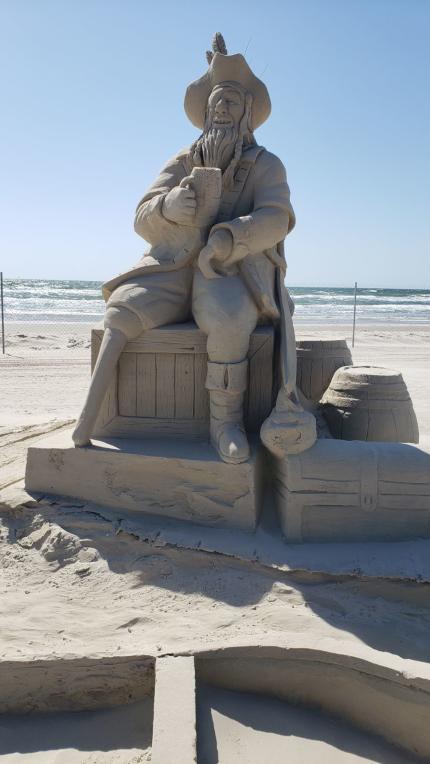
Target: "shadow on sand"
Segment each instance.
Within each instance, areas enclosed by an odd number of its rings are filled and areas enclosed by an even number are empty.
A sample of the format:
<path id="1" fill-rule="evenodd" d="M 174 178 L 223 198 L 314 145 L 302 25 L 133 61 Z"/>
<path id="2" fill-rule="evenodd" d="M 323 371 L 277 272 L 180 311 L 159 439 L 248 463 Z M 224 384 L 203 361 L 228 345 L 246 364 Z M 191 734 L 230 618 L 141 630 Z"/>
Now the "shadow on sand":
<path id="1" fill-rule="evenodd" d="M 263 761 L 275 764 L 286 761 L 290 764 L 300 764 L 305 761 L 332 764 L 352 764 L 356 762 L 377 762 L 381 764 L 415 764 L 419 760 L 396 749 L 374 735 L 366 733 L 323 713 L 291 705 L 275 698 L 221 689 L 204 685 L 199 688 L 197 698 L 198 764 L 235 764 L 240 761 L 250 764 L 259 764 Z"/>

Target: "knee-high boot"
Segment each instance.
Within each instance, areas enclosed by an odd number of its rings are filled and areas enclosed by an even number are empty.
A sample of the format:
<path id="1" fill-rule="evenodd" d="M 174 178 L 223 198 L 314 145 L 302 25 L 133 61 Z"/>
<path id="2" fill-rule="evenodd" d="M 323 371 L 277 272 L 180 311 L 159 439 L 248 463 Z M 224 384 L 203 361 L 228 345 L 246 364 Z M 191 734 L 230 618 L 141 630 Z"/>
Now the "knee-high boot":
<path id="1" fill-rule="evenodd" d="M 210 395 L 210 430 L 211 442 L 223 461 L 229 463 L 240 463 L 246 461 L 250 454 L 249 446 L 243 424 L 243 405 L 244 393 L 247 387 L 247 380 L 248 360 L 237 363 L 222 363 L 208 362 L 208 369 L 206 385 Z"/>

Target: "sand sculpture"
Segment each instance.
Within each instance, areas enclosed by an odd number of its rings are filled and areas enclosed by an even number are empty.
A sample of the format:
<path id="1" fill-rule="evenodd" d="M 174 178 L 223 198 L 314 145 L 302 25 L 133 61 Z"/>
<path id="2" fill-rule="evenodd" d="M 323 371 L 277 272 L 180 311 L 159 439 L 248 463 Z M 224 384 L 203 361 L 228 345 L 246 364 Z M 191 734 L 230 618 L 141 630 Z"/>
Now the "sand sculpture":
<path id="1" fill-rule="evenodd" d="M 294 305 L 284 284 L 285 273 L 284 240 L 295 224 L 285 169 L 280 159 L 256 143 L 255 130 L 269 117 L 271 106 L 268 91 L 240 54 L 228 55 L 222 35 L 216 34 L 206 73 L 187 88 L 184 106 L 189 120 L 203 132 L 192 145 L 169 160 L 137 207 L 134 229 L 151 245 L 138 264 L 103 285 L 107 305 L 104 327 L 92 331 L 92 378 L 87 399 L 70 440 L 29 450 L 26 485 L 29 490 L 75 497 L 110 507 L 204 524 L 253 531 L 257 528 L 265 495 L 274 500 L 285 539 L 292 542 L 420 536 L 430 533 L 430 455 L 406 443 L 418 442 L 418 426 L 405 383 L 395 371 L 350 366 L 353 358 L 344 340 L 301 340 L 296 347 L 292 316 Z"/>
<path id="2" fill-rule="evenodd" d="M 258 323 L 279 322 L 281 338 L 280 363 L 282 381 L 277 409 L 261 431 L 265 446 L 286 452 L 305 450 L 316 438 L 313 415 L 303 410 L 296 391 L 296 365 L 294 332 L 291 317 L 291 303 L 283 283 L 286 268 L 282 241 L 296 224 L 284 167 L 277 157 L 256 143 L 254 132 L 268 117 L 272 106 L 266 86 L 253 74 L 242 54 L 228 55 L 222 35 L 215 36 L 214 51 L 208 55 L 209 70 L 187 88 L 184 107 L 189 120 L 203 132 L 191 147 L 170 159 L 137 207 L 134 230 L 152 245 L 137 266 L 106 283 L 103 290 L 107 303 L 104 334 L 87 398 L 73 436 L 76 447 L 88 445 L 119 357 L 128 342 L 157 327 L 183 322 L 192 316 L 207 338 L 208 365 L 205 384 L 210 396 L 210 441 L 224 462 L 236 464 L 247 461 L 251 453 L 243 424 L 243 403 L 247 388 L 249 339 Z"/>
<path id="3" fill-rule="evenodd" d="M 253 142 L 253 130 L 269 113 L 268 95 L 240 56 L 229 56 L 217 35 L 208 73 L 187 91 L 186 110 L 196 125 L 205 124 L 206 99 L 221 127 L 209 126 L 191 149 L 170 162 L 138 208 L 136 226 L 152 246 L 138 266 L 106 284 L 106 326 L 92 332 L 93 381 L 72 441 L 65 431 L 28 449 L 25 502 L 16 513 L 8 511 L 1 533 L 19 551 L 6 556 L 5 579 L 14 616 L 3 629 L 8 651 L 0 662 L 0 714 L 26 714 L 22 726 L 2 716 L 2 751 L 38 752 L 41 744 L 69 762 L 151 761 L 157 764 L 282 761 L 389 761 L 393 764 L 430 760 L 428 605 L 430 513 L 430 453 L 400 440 L 418 438 L 411 402 L 402 379 L 393 372 L 354 366 L 346 342 L 308 339 L 295 344 L 289 297 L 284 287 L 282 240 L 294 222 L 282 163 Z M 269 510 L 258 528 L 264 484 L 276 506 L 284 538 Z M 73 711 L 77 732 L 71 739 L 66 711 Z M 99 731 L 100 753 L 84 730 Z"/>

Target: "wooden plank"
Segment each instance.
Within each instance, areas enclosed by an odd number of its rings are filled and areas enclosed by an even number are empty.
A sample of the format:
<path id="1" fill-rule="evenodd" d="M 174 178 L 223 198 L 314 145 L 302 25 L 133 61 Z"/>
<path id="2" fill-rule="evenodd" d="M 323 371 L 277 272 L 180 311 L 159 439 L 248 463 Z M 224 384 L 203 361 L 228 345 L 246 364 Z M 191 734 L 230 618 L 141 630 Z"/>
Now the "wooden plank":
<path id="1" fill-rule="evenodd" d="M 311 368 L 312 362 L 310 358 L 306 357 L 302 357 L 300 361 L 301 371 L 301 389 L 306 397 L 310 398 L 311 390 Z"/>
<path id="2" fill-rule="evenodd" d="M 143 354 L 137 354 L 136 375 L 137 384 L 136 407 L 136 416 L 141 417 L 154 417 L 156 413 L 156 357 L 154 353 L 145 353 Z"/>
<path id="3" fill-rule="evenodd" d="M 199 419 L 151 418 L 130 417 L 116 416 L 107 425 L 97 431 L 97 436 L 101 438 L 108 437 L 125 437 L 142 439 L 163 438 L 189 438 L 201 440 L 207 439 L 209 432 L 209 424 L 208 420 Z"/>
<path id="4" fill-rule="evenodd" d="M 161 353 L 186 353 L 184 354 L 206 352 L 206 346 L 207 338 L 205 334 L 197 328 L 196 323 L 190 322 L 182 324 L 170 325 L 150 330 L 146 332 L 138 338 L 127 344 L 123 352 L 133 352 L 144 353 L 148 352 Z"/>
<path id="5" fill-rule="evenodd" d="M 175 418 L 184 418 L 189 419 L 193 418 L 194 412 L 194 354 L 177 354 L 175 358 Z"/>
<path id="6" fill-rule="evenodd" d="M 109 387 L 106 395 L 104 404 L 105 410 L 105 421 L 108 422 L 114 417 L 118 415 L 118 364 L 114 375 Z"/>
<path id="7" fill-rule="evenodd" d="M 247 429 L 251 432 L 258 432 L 263 422 L 269 415 L 272 409 L 273 399 L 273 344 L 274 340 L 272 332 L 271 336 L 267 337 L 256 353 L 249 359 L 249 370 L 248 391 L 247 412 L 245 417 Z"/>
<path id="8" fill-rule="evenodd" d="M 156 356 L 156 370 L 157 374 L 156 397 L 156 416 L 162 418 L 173 418 L 175 413 L 175 355 L 172 353 L 167 353 Z"/>
<path id="9" fill-rule="evenodd" d="M 319 400 L 325 390 L 323 378 L 323 361 L 322 357 L 320 358 L 314 358 L 311 363 L 311 400 Z"/>
<path id="10" fill-rule="evenodd" d="M 417 510 L 429 511 L 430 505 L 430 495 L 404 495 L 401 488 L 401 492 L 397 495 L 388 495 L 384 494 L 379 496 L 378 507 L 380 509 L 412 511 Z"/>
<path id="11" fill-rule="evenodd" d="M 387 497 L 401 495 L 405 497 L 412 495 L 420 495 L 428 497 L 430 508 L 430 482 L 413 483 L 401 482 L 391 482 L 380 480 L 379 487 L 380 495 L 383 495 Z"/>
<path id="12" fill-rule="evenodd" d="M 122 416 L 136 416 L 136 400 L 137 396 L 136 381 L 136 354 L 122 354 L 119 362 L 118 383 L 118 413 Z"/>
<path id="13" fill-rule="evenodd" d="M 207 420 L 209 417 L 209 396 L 205 386 L 207 371 L 207 358 L 206 354 L 196 354 L 194 360 L 194 416 L 196 420 Z"/>
<path id="14" fill-rule="evenodd" d="M 194 322 L 179 324 L 173 324 L 149 330 L 136 339 L 128 343 L 122 352 L 129 353 L 206 353 L 207 341 L 206 334 L 199 330 Z M 250 339 L 249 356 L 254 355 L 269 337 L 273 337 L 274 329 L 269 324 L 256 327 Z M 103 329 L 94 329 L 93 334 L 101 339 L 103 335 Z"/>

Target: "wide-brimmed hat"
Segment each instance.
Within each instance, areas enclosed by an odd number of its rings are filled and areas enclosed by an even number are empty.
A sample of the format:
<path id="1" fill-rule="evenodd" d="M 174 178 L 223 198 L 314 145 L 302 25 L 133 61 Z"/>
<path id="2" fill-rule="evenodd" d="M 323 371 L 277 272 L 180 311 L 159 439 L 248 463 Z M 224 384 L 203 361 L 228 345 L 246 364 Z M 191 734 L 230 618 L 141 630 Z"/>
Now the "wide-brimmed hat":
<path id="1" fill-rule="evenodd" d="M 203 130 L 208 99 L 214 87 L 223 83 L 238 83 L 253 96 L 252 104 L 251 125 L 253 130 L 259 127 L 269 116 L 271 109 L 270 97 L 266 87 L 262 81 L 254 75 L 242 54 L 228 55 L 222 36 L 218 33 L 214 37 L 213 47 L 214 53 L 208 53 L 209 68 L 203 76 L 189 85 L 185 94 L 184 105 L 185 111 L 189 119 L 197 127 Z"/>

